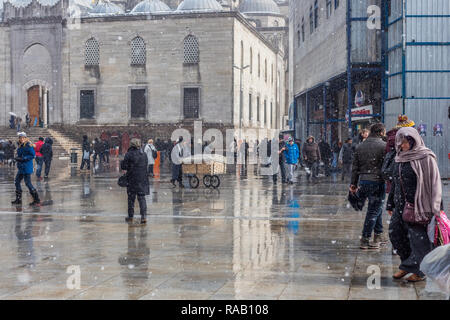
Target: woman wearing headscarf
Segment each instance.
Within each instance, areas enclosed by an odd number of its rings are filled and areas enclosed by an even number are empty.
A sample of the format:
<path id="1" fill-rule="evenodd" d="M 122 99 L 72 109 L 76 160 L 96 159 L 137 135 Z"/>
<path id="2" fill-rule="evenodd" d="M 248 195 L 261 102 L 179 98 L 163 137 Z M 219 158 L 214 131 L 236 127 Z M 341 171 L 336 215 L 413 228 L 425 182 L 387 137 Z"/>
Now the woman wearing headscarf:
<path id="1" fill-rule="evenodd" d="M 389 227 L 389 237 L 401 260 L 398 272 L 393 275 L 394 279 L 404 278 L 407 274 L 412 273 L 407 279 L 410 283 L 424 280 L 425 276 L 420 269 L 420 264 L 424 257 L 433 249 L 427 234 L 427 226 L 434 215 L 439 217 L 443 207 L 442 198 L 442 188 L 440 175 L 435 154 L 429 149 L 425 145 L 417 130 L 411 127 L 404 127 L 397 131 L 395 143 L 397 154 L 395 160 L 393 181 L 389 195 L 386 209 L 391 216 L 391 221 Z M 406 210 L 406 206 L 413 207 L 414 216 L 425 217 L 421 223 L 403 221 L 403 214 Z"/>
<path id="2" fill-rule="evenodd" d="M 146 223 L 147 208 L 145 195 L 149 195 L 149 183 L 147 173 L 147 165 L 148 161 L 147 156 L 141 149 L 141 140 L 134 138 L 130 142 L 130 147 L 123 160 L 121 163 L 121 169 L 127 171 L 127 177 L 128 183 L 127 187 L 128 203 L 128 216 L 125 220 L 132 223 L 134 214 L 134 205 L 137 196 L 139 204 L 141 217 L 141 225 Z"/>

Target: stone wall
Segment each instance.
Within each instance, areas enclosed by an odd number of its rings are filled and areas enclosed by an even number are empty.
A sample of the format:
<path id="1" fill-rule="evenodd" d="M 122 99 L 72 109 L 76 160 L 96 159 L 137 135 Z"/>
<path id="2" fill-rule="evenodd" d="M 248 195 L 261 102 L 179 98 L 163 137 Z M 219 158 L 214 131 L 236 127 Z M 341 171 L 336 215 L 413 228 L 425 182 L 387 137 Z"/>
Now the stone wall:
<path id="1" fill-rule="evenodd" d="M 0 83 L 1 81 L 0 90 L 0 125 L 8 126 L 9 116 L 9 111 L 11 111 L 11 69 L 10 60 L 9 29 L 4 25 L 0 23 L 0 43 L 2 44 L 0 47 Z"/>
<path id="2" fill-rule="evenodd" d="M 148 92 L 147 120 L 151 123 L 175 123 L 183 120 L 182 107 L 182 94 L 184 86 L 199 86 L 201 94 L 200 116 L 205 122 L 216 123 L 231 123 L 232 87 L 232 30 L 233 18 L 227 17 L 207 16 L 187 18 L 174 15 L 169 15 L 150 20 L 142 19 L 113 19 L 89 18 L 83 19 L 80 28 L 69 32 L 65 50 L 69 53 L 66 70 L 64 91 L 70 92 L 70 96 L 64 100 L 65 123 L 76 124 L 79 120 L 79 89 L 96 89 L 96 124 L 128 124 L 130 118 L 129 89 L 134 86 L 145 87 Z M 200 62 L 197 69 L 185 67 L 183 63 L 183 39 L 190 34 L 196 36 L 199 42 L 200 52 Z M 97 76 L 85 68 L 85 42 L 92 37 L 100 43 L 100 64 Z M 147 60 L 145 68 L 130 67 L 130 42 L 137 36 L 143 38 L 146 44 Z"/>
<path id="3" fill-rule="evenodd" d="M 293 38 L 291 37 L 293 53 L 293 65 L 292 70 L 293 74 L 293 90 L 294 94 L 298 94 L 316 85 L 329 79 L 334 76 L 346 71 L 347 60 L 346 39 L 346 1 L 340 1 L 340 6 L 334 11 L 334 3 L 331 17 L 326 19 L 326 10 L 319 10 L 319 26 L 310 34 L 309 15 L 309 7 L 314 5 L 314 0 L 306 0 L 304 1 L 291 1 L 291 13 Z M 302 18 L 304 18 L 305 32 L 305 41 L 298 43 L 297 31 L 301 30 Z"/>

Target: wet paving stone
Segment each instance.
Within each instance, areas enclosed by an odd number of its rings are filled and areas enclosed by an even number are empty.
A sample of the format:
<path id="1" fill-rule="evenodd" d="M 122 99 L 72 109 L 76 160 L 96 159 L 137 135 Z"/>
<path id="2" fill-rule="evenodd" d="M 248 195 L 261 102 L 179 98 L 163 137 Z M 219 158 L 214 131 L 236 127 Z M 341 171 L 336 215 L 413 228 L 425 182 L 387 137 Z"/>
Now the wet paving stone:
<path id="1" fill-rule="evenodd" d="M 270 178 L 258 176 L 253 168 L 240 173 L 232 168 L 221 179 L 221 186 L 217 190 L 201 187 L 197 189 L 172 187 L 168 167 L 163 167 L 160 177 L 150 178 L 150 194 L 146 197 L 148 208 L 148 223 L 140 226 L 138 213 L 133 224 L 129 225 L 123 221 L 127 213 L 127 192 L 118 186 L 118 159 L 112 158 L 110 165 L 91 172 L 71 168 L 67 162 L 55 160 L 49 180 L 38 181 L 32 178 L 43 204 L 35 209 L 27 205 L 32 198 L 24 191 L 24 205 L 20 207 L 11 206 L 10 202 L 14 195 L 14 169 L 0 167 L 0 268 L 0 299 L 140 299 L 147 300 L 170 299 L 249 299 L 253 300 L 276 299 L 314 300 L 323 299 L 444 299 L 443 295 L 428 293 L 425 282 L 413 284 L 391 279 L 401 260 L 391 254 L 391 245 L 375 251 L 367 252 L 358 249 L 365 212 L 356 212 L 346 204 L 347 186 L 334 176 L 321 178 L 313 183 L 306 181 L 302 171 L 295 185 L 274 184 Z M 381 272 L 381 289 L 368 289 L 369 266 L 378 266 Z M 74 288 L 71 276 L 75 275 L 71 268 L 79 270 L 79 288 Z M 450 199 L 450 186 L 444 185 L 444 200 L 446 205 Z M 383 214 L 384 226 L 387 231 L 389 216 Z"/>

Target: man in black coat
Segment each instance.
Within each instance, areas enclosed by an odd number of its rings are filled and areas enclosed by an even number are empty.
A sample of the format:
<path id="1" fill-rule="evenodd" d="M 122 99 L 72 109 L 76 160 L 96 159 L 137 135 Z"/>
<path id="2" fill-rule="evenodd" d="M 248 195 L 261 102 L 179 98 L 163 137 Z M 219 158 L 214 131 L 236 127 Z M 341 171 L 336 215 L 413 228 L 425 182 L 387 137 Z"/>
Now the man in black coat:
<path id="1" fill-rule="evenodd" d="M 352 166 L 352 175 L 350 188 L 350 192 L 355 193 L 364 202 L 368 198 L 368 207 L 360 244 L 360 248 L 364 250 L 369 249 L 379 249 L 381 244 L 386 242 L 383 236 L 382 211 L 382 207 L 385 196 L 385 182 L 382 176 L 381 171 L 385 155 L 385 150 L 386 144 L 382 139 L 386 132 L 384 125 L 380 123 L 372 125 L 369 137 L 357 146 L 354 155 Z M 374 233 L 373 243 L 370 243 L 371 234 Z"/>
<path id="2" fill-rule="evenodd" d="M 50 138 L 48 136 L 45 140 L 44 144 L 41 148 L 40 151 L 43 156 L 43 158 L 45 166 L 45 173 L 44 178 L 48 178 L 49 173 L 53 156 L 52 146 L 53 142 L 54 141 Z"/>
<path id="3" fill-rule="evenodd" d="M 145 196 L 150 194 L 149 189 L 149 184 L 147 170 L 148 159 L 146 154 L 141 149 L 141 143 L 139 139 L 133 138 L 130 142 L 130 147 L 123 160 L 121 163 L 121 169 L 127 171 L 127 176 L 128 184 L 127 188 L 128 202 L 128 216 L 125 220 L 128 222 L 132 222 L 134 214 L 134 205 L 137 196 L 139 204 L 141 219 L 141 224 L 146 224 L 147 206 Z"/>
<path id="4" fill-rule="evenodd" d="M 182 168 L 181 159 L 186 155 L 184 155 L 183 138 L 184 137 L 180 136 L 178 141 L 172 149 L 171 151 L 172 173 L 172 177 L 171 182 L 175 188 L 176 186 L 175 181 L 178 181 L 179 183 L 180 188 L 183 188 L 182 177 Z"/>
<path id="5" fill-rule="evenodd" d="M 330 175 L 330 161 L 332 157 L 332 153 L 330 145 L 324 140 L 321 140 L 320 144 L 319 142 L 319 147 L 322 160 L 324 164 L 324 167 L 325 175 L 328 176 Z"/>
<path id="6" fill-rule="evenodd" d="M 90 144 L 86 135 L 83 136 L 82 151 L 82 160 L 80 170 L 83 170 L 85 164 L 87 164 L 87 170 L 90 170 L 90 159 L 91 149 Z"/>

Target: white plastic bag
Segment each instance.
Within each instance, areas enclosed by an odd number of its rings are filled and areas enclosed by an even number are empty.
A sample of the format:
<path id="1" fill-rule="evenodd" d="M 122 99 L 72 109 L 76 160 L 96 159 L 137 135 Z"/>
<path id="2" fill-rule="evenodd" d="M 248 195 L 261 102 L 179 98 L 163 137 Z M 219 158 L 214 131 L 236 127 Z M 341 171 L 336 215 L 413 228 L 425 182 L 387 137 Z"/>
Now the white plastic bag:
<path id="1" fill-rule="evenodd" d="M 446 244 L 448 245 L 438 247 L 425 256 L 420 266 L 420 270 L 428 277 L 448 296 L 450 295 L 450 244 Z"/>

